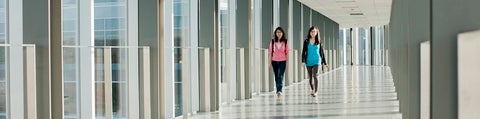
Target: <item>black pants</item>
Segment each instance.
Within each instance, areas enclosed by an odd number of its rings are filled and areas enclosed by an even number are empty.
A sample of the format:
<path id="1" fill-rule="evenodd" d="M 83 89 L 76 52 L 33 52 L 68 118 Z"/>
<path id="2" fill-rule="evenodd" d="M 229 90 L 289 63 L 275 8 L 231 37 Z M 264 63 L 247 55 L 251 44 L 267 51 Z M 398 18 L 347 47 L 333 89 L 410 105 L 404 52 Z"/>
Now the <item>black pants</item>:
<path id="1" fill-rule="evenodd" d="M 283 78 L 286 66 L 286 61 L 272 61 L 272 67 L 274 72 L 275 78 L 275 80 L 277 92 L 282 92 L 283 84 Z"/>
<path id="2" fill-rule="evenodd" d="M 309 77 L 309 83 L 312 91 L 313 89 L 315 93 L 316 91 L 317 93 L 318 85 L 317 73 L 318 71 L 319 65 L 316 65 L 312 66 L 307 66 L 307 69 Z"/>

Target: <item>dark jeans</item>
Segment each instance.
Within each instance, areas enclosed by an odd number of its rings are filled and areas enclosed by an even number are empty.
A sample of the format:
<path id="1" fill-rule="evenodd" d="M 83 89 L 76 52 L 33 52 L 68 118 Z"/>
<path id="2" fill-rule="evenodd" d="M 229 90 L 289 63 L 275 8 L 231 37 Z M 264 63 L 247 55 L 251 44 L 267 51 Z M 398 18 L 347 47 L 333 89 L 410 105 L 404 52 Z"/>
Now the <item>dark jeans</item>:
<path id="1" fill-rule="evenodd" d="M 307 66 L 307 69 L 309 77 L 309 83 L 312 91 L 313 89 L 315 93 L 316 91 L 317 93 L 318 85 L 317 73 L 318 71 L 319 65 L 316 65 L 312 66 Z"/>
<path id="2" fill-rule="evenodd" d="M 272 61 L 272 65 L 274 73 L 276 86 L 277 92 L 278 94 L 278 92 L 282 92 L 283 84 L 283 78 L 286 66 L 286 61 Z"/>

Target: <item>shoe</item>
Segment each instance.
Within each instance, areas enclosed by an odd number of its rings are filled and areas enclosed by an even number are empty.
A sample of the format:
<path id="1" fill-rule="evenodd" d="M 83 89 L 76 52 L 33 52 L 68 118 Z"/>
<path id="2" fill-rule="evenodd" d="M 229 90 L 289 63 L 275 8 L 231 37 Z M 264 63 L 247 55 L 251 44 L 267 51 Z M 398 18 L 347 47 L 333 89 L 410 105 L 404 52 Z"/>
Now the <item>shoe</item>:
<path id="1" fill-rule="evenodd" d="M 317 96 L 317 92 L 316 91 L 313 95 L 313 97 L 316 97 Z"/>
<path id="2" fill-rule="evenodd" d="M 281 92 L 277 92 L 277 97 L 280 97 L 281 96 Z"/>

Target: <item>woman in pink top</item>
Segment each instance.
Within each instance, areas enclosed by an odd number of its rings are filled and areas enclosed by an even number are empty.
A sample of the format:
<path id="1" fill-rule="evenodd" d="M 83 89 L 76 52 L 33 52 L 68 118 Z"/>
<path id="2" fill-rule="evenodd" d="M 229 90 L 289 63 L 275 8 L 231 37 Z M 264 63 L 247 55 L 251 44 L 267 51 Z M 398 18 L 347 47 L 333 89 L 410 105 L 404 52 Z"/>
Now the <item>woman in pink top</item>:
<path id="1" fill-rule="evenodd" d="M 275 77 L 276 89 L 276 93 L 278 97 L 281 96 L 282 92 L 283 82 L 283 76 L 285 71 L 287 59 L 288 59 L 288 54 L 289 48 L 287 43 L 287 39 L 285 38 L 285 34 L 284 30 L 280 27 L 277 27 L 274 32 L 274 39 L 272 39 L 269 48 L 269 57 L 274 73 Z"/>

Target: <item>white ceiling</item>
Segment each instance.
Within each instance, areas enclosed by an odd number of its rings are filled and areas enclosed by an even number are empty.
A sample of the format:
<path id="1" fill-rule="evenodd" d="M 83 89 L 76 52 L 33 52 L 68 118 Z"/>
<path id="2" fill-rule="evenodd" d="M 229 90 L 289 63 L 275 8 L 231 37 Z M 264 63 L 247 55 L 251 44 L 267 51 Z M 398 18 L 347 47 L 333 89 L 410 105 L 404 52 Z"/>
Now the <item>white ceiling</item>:
<path id="1" fill-rule="evenodd" d="M 341 28 L 366 27 L 372 26 L 385 25 L 389 23 L 390 19 L 390 14 L 391 10 L 392 0 L 297 0 L 300 2 L 318 12 L 333 20 L 339 24 Z M 352 15 L 350 14 L 363 13 L 363 15 Z"/>

